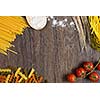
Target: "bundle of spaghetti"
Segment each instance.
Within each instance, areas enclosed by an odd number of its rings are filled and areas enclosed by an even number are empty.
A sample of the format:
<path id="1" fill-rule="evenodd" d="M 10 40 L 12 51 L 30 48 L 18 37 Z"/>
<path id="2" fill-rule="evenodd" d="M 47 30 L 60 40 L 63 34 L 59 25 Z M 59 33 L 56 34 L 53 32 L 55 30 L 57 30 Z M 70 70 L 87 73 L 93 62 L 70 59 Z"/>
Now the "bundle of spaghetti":
<path id="1" fill-rule="evenodd" d="M 91 46 L 95 49 L 99 51 L 100 51 L 100 17 L 98 16 L 89 16 L 88 19 L 89 17 L 89 21 L 91 32 L 90 36 L 91 40 Z"/>
<path id="2" fill-rule="evenodd" d="M 7 55 L 7 51 L 14 52 L 12 53 L 18 54 L 9 48 L 14 47 L 14 45 L 12 43 L 16 38 L 17 35 L 22 35 L 24 30 L 24 29 L 28 27 L 28 25 L 23 17 L 19 16 L 0 16 L 0 53 L 5 54 L 3 55 Z"/>

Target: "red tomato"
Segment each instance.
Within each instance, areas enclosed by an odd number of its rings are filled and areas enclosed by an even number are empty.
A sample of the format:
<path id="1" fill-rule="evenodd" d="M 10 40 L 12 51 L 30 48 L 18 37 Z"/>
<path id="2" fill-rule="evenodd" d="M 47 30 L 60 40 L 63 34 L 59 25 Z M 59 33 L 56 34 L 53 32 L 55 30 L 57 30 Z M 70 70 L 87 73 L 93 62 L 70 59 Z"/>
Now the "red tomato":
<path id="1" fill-rule="evenodd" d="M 94 66 L 92 62 L 84 62 L 83 65 L 84 69 L 88 72 L 90 72 L 92 70 Z"/>
<path id="2" fill-rule="evenodd" d="M 86 71 L 81 67 L 79 68 L 77 68 L 76 71 L 76 76 L 79 77 L 84 78 L 86 74 Z"/>
<path id="3" fill-rule="evenodd" d="M 67 79 L 69 82 L 73 82 L 72 83 L 76 81 L 76 76 L 73 74 L 69 74 L 67 75 Z"/>
<path id="4" fill-rule="evenodd" d="M 89 79 L 93 82 L 98 82 L 99 80 L 99 74 L 97 72 L 93 72 L 89 75 Z"/>
<path id="5" fill-rule="evenodd" d="M 98 64 L 97 68 L 100 72 L 100 64 Z"/>

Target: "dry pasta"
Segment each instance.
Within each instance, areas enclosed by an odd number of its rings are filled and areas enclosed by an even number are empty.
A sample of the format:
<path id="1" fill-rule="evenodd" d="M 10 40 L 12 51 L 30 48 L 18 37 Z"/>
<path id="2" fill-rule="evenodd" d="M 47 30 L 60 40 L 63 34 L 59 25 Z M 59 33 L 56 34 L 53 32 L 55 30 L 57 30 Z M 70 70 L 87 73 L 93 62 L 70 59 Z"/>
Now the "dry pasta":
<path id="1" fill-rule="evenodd" d="M 9 48 L 14 47 L 12 44 L 12 42 L 16 39 L 16 35 L 22 35 L 25 28 L 29 26 L 28 25 L 23 17 L 19 16 L 0 16 L 0 53 L 4 54 L 5 55 L 9 54 L 7 52 L 9 51 L 13 53 L 18 54 Z"/>
<path id="2" fill-rule="evenodd" d="M 9 74 L 6 79 L 5 82 L 6 83 L 8 83 L 9 79 L 11 75 Z"/>
<path id="3" fill-rule="evenodd" d="M 89 20 L 91 32 L 90 36 L 91 40 L 91 46 L 95 49 L 99 51 L 100 51 L 100 16 L 89 16 L 89 18 L 88 16 Z"/>
<path id="4" fill-rule="evenodd" d="M 36 77 L 35 69 L 33 68 L 31 69 L 30 73 L 28 72 L 27 73 L 29 73 L 29 75 L 26 75 L 21 72 L 21 67 L 17 68 L 17 71 L 13 71 L 13 70 L 9 69 L 6 68 L 6 69 L 4 69 L 2 68 L 2 69 L 0 69 L 0 73 L 1 75 L 0 75 L 0 83 L 41 83 L 43 81 L 43 76 L 38 76 L 38 77 Z M 10 72 L 10 73 L 7 73 L 7 72 Z M 31 76 L 30 76 L 31 75 Z M 29 76 L 30 76 L 30 77 Z"/>
<path id="5" fill-rule="evenodd" d="M 0 72 L 11 72 L 11 69 L 0 69 Z"/>

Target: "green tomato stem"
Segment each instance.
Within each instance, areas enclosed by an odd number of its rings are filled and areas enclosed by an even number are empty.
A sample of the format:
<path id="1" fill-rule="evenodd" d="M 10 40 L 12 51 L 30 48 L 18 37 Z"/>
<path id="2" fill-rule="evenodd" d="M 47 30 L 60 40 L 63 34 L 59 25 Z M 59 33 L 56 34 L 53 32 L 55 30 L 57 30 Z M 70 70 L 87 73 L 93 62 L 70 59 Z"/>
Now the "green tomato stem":
<path id="1" fill-rule="evenodd" d="M 93 72 L 97 67 L 100 63 L 100 57 L 98 61 L 98 62 L 94 68 L 93 69 L 93 70 L 86 74 L 87 75 L 82 78 L 81 76 L 81 78 L 77 78 L 77 81 L 81 79 L 85 78 Z"/>
<path id="2" fill-rule="evenodd" d="M 86 74 L 87 75 L 83 78 L 85 78 L 93 72 L 97 67 L 100 63 L 100 57 L 98 61 L 98 62 L 94 68 L 93 69 L 93 70 Z"/>

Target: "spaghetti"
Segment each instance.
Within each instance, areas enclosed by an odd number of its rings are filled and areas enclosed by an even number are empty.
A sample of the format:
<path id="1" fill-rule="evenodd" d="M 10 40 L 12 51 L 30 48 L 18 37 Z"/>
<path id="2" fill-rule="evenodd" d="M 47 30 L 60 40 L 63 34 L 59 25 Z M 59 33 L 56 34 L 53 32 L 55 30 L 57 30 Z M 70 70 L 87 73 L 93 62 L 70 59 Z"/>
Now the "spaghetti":
<path id="1" fill-rule="evenodd" d="M 100 16 L 89 16 L 89 18 L 88 16 L 89 20 L 91 32 L 90 36 L 91 40 L 91 46 L 95 49 L 99 51 L 100 51 Z"/>
<path id="2" fill-rule="evenodd" d="M 9 48 L 14 47 L 14 45 L 12 45 L 12 42 L 16 39 L 16 35 L 22 35 L 25 28 L 28 27 L 28 26 L 24 18 L 20 16 L 0 16 L 0 53 L 1 53 L 5 55 L 9 54 L 7 52 L 9 51 L 13 53 L 17 54 L 17 53 Z"/>

